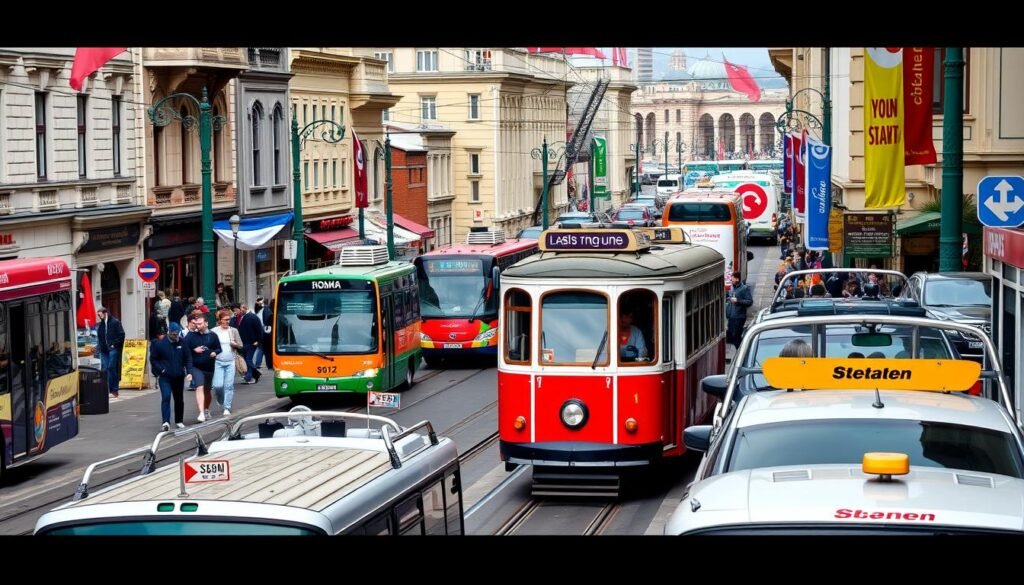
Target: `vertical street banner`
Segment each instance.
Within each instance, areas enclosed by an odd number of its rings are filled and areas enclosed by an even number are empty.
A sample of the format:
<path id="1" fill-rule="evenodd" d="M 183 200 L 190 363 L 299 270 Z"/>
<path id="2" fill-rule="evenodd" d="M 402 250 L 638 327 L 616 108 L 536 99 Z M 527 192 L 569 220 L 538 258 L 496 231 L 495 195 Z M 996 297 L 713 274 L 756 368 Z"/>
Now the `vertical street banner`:
<path id="1" fill-rule="evenodd" d="M 354 179 L 355 195 L 355 204 L 357 208 L 364 208 L 368 207 L 368 188 L 367 163 L 364 149 L 356 133 L 353 128 L 352 132 L 355 166 L 355 175 Z"/>
<path id="2" fill-rule="evenodd" d="M 864 62 L 865 191 L 865 208 L 874 209 L 898 207 L 905 201 L 905 195 L 903 62 L 903 51 L 899 48 L 866 48 Z"/>
<path id="3" fill-rule="evenodd" d="M 783 161 L 784 175 L 783 192 L 792 196 L 793 192 L 793 175 L 794 171 L 793 166 L 794 162 L 793 158 L 793 137 L 791 133 L 787 132 L 784 137 L 784 150 Z"/>
<path id="4" fill-rule="evenodd" d="M 806 188 L 807 200 L 805 245 L 808 250 L 814 250 L 825 251 L 829 249 L 829 223 L 831 207 L 831 150 L 829 146 L 809 140 L 806 149 Z"/>
<path id="5" fill-rule="evenodd" d="M 593 137 L 593 158 L 594 180 L 593 191 L 595 199 L 610 197 L 608 188 L 607 165 L 607 146 L 605 137 Z"/>
<path id="6" fill-rule="evenodd" d="M 792 208 L 797 218 L 802 220 L 805 216 L 805 210 L 806 204 L 805 193 L 806 185 L 804 161 L 805 154 L 803 148 L 807 138 L 805 130 L 801 136 L 793 134 L 793 187 Z"/>
<path id="7" fill-rule="evenodd" d="M 121 373 L 120 388 L 125 389 L 130 388 L 143 389 L 147 357 L 148 342 L 144 339 L 125 339 L 121 357 Z"/>
<path id="8" fill-rule="evenodd" d="M 932 136 L 932 124 L 933 116 L 932 109 L 935 48 L 905 47 L 903 51 L 904 115 L 905 131 L 905 166 L 915 165 L 936 164 L 937 157 Z"/>

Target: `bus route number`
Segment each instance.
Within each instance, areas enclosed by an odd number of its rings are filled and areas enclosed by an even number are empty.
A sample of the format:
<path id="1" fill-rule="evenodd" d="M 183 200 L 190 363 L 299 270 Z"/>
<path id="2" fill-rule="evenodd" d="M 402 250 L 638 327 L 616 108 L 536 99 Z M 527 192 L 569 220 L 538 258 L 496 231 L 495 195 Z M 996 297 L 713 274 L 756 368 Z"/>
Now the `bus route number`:
<path id="1" fill-rule="evenodd" d="M 337 366 L 317 366 L 317 374 L 335 374 L 337 371 Z"/>

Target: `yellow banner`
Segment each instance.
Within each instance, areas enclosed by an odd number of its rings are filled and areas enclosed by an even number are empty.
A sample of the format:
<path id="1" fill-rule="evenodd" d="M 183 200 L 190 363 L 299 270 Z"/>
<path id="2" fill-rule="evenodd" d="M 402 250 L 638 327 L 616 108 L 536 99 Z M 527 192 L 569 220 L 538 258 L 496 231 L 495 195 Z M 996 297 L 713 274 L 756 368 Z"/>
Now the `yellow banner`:
<path id="1" fill-rule="evenodd" d="M 905 201 L 904 144 L 904 110 L 902 48 L 865 48 L 864 71 L 865 197 L 865 208 L 888 208 L 901 206 Z"/>
<path id="2" fill-rule="evenodd" d="M 11 393 L 0 395 L 0 422 L 11 422 L 12 418 L 11 403 Z"/>
<path id="3" fill-rule="evenodd" d="M 770 385 L 778 389 L 852 389 L 873 390 L 878 389 L 940 391 L 967 391 L 978 381 L 981 368 L 979 363 L 967 360 L 811 358 L 784 358 L 775 357 L 766 359 L 763 365 L 764 376 Z"/>
<path id="4" fill-rule="evenodd" d="M 829 251 L 835 253 L 839 253 L 843 252 L 844 246 L 844 212 L 836 208 L 832 208 L 830 213 L 829 222 Z"/>
<path id="5" fill-rule="evenodd" d="M 134 388 L 141 389 L 144 383 L 148 342 L 142 339 L 126 339 L 123 346 L 120 386 L 120 388 Z"/>
<path id="6" fill-rule="evenodd" d="M 46 404 L 47 409 L 77 396 L 79 387 L 79 373 L 76 371 L 50 380 L 47 385 Z"/>

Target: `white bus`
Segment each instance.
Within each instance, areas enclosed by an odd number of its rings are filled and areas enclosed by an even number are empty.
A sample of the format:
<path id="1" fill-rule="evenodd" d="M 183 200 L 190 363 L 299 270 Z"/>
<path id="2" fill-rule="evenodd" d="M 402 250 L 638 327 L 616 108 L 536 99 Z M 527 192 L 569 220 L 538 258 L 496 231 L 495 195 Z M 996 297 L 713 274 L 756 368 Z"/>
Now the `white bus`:
<path id="1" fill-rule="evenodd" d="M 779 185 L 773 176 L 764 172 L 740 171 L 710 177 L 715 188 L 732 189 L 739 193 L 742 199 L 743 216 L 749 227 L 748 239 L 761 238 L 777 243 L 777 232 L 780 189 Z"/>

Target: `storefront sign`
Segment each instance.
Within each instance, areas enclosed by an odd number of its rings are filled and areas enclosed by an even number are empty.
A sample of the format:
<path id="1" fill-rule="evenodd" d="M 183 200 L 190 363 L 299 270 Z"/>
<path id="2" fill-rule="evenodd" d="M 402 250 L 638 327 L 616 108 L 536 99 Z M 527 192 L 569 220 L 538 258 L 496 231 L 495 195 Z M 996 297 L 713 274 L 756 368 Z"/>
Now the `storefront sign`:
<path id="1" fill-rule="evenodd" d="M 1024 268 L 1024 229 L 996 228 L 984 227 L 984 255 L 1013 266 Z"/>
<path id="2" fill-rule="evenodd" d="M 136 246 L 140 236 L 140 227 L 138 223 L 88 230 L 88 239 L 79 251 L 79 253 L 107 250 L 115 248 Z"/>
<path id="3" fill-rule="evenodd" d="M 353 216 L 343 216 L 341 217 L 321 220 L 317 223 L 318 229 L 317 231 L 329 231 L 339 229 L 353 223 Z"/>
<path id="4" fill-rule="evenodd" d="M 131 388 L 142 389 L 144 381 L 147 356 L 148 341 L 141 339 L 126 339 L 123 345 L 120 388 Z"/>
<path id="5" fill-rule="evenodd" d="M 889 214 L 871 214 L 849 213 L 844 216 L 844 254 L 849 257 L 891 257 L 893 253 L 894 242 L 893 223 Z"/>
<path id="6" fill-rule="evenodd" d="M 271 250 L 268 248 L 263 248 L 255 250 L 255 262 L 268 262 L 271 258 Z"/>
<path id="7" fill-rule="evenodd" d="M 0 236 L 0 246 L 12 246 L 16 244 L 16 240 L 14 235 L 10 233 L 2 233 Z"/>

